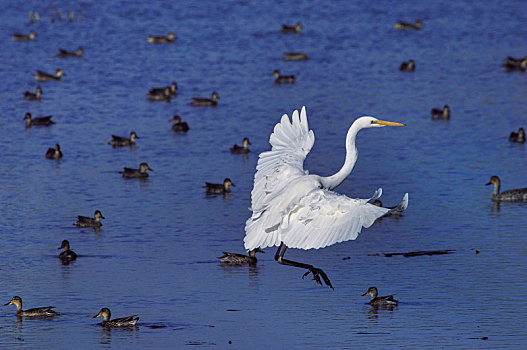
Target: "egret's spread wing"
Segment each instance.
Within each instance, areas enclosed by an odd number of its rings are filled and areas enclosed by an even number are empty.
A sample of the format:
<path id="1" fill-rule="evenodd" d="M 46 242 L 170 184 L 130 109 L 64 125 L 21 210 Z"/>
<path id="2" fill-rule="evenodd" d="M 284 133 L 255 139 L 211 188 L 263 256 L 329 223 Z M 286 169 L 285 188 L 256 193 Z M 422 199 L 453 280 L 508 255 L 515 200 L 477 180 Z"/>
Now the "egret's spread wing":
<path id="1" fill-rule="evenodd" d="M 281 121 L 274 128 L 274 130 L 270 137 L 271 151 L 264 152 L 260 154 L 256 169 L 257 169 L 254 180 L 254 185 L 251 195 L 253 215 L 258 212 L 265 210 L 269 203 L 294 179 L 306 174 L 303 168 L 303 163 L 314 142 L 314 135 L 313 131 L 309 130 L 305 108 L 303 106 L 300 115 L 296 109 L 292 115 L 292 123 L 286 114 L 283 115 Z"/>
<path id="2" fill-rule="evenodd" d="M 287 247 L 303 249 L 321 248 L 344 241 L 356 239 L 363 227 L 368 228 L 380 217 L 387 213 L 389 209 L 367 203 L 368 199 L 353 199 L 326 189 L 316 189 L 301 198 L 298 202 L 283 219 L 280 227 L 282 240 Z"/>

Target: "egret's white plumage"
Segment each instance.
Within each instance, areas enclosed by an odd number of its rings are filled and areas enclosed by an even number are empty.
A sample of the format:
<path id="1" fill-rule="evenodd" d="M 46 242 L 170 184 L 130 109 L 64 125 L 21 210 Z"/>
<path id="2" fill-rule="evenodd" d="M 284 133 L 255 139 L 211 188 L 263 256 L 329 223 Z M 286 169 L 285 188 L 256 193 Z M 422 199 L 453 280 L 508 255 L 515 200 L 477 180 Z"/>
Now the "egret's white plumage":
<path id="1" fill-rule="evenodd" d="M 352 170 L 357 158 L 357 151 L 355 145 L 355 138 L 360 129 L 390 125 L 404 125 L 399 123 L 385 122 L 372 117 L 362 117 L 356 120 L 349 129 L 346 138 L 346 158 L 343 167 L 334 175 L 327 177 L 308 174 L 303 167 L 304 160 L 314 144 L 314 133 L 309 129 L 304 106 L 300 114 L 295 110 L 292 115 L 292 123 L 285 114 L 270 136 L 271 151 L 261 153 L 257 164 L 253 190 L 251 194 L 253 215 L 246 221 L 244 244 L 247 250 L 283 245 L 287 247 L 303 249 L 322 248 L 339 242 L 356 239 L 362 228 L 369 228 L 376 219 L 393 210 L 405 210 L 408 203 L 408 193 L 395 209 L 390 209 L 376 206 L 368 203 L 380 197 L 382 190 L 378 189 L 370 199 L 354 199 L 331 191 L 345 180 Z"/>

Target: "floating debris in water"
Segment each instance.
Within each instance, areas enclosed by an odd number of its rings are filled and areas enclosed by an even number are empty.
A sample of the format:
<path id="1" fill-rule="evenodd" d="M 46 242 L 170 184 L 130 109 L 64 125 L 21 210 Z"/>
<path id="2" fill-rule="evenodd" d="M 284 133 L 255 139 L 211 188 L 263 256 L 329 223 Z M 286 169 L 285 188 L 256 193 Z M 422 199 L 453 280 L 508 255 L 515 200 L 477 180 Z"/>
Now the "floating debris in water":
<path id="1" fill-rule="evenodd" d="M 384 253 L 385 258 L 386 257 L 390 257 L 398 255 L 401 255 L 405 257 L 411 257 L 429 255 L 429 256 L 434 255 L 441 255 L 453 253 L 456 250 L 433 250 L 431 251 L 418 251 L 402 253 Z"/>

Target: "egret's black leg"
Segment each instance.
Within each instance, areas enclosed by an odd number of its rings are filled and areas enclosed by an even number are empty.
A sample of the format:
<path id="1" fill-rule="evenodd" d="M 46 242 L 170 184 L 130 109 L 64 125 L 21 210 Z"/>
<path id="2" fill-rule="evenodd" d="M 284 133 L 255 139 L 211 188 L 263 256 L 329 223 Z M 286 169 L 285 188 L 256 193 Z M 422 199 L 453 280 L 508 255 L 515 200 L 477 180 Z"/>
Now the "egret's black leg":
<path id="1" fill-rule="evenodd" d="M 323 285 L 320 278 L 321 276 L 326 285 L 334 289 L 329 279 L 324 271 L 309 264 L 302 263 L 289 260 L 283 258 L 287 248 L 282 242 L 275 255 L 275 259 L 279 264 L 297 267 L 303 268 L 309 270 L 301 277 L 303 278 L 309 274 L 309 273 L 313 273 L 313 278 L 318 284 Z"/>

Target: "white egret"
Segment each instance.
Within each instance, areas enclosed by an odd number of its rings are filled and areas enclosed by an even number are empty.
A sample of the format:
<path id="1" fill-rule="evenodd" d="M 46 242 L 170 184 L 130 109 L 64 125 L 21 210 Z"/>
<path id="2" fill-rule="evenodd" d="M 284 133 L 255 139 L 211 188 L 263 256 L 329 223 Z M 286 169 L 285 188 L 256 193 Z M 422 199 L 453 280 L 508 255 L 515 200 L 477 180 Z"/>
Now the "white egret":
<path id="1" fill-rule="evenodd" d="M 314 144 L 314 133 L 309 129 L 304 106 L 299 114 L 296 109 L 292 115 L 292 123 L 285 113 L 270 137 L 271 150 L 260 154 L 251 195 L 252 205 L 252 215 L 246 222 L 244 244 L 247 250 L 276 246 L 280 246 L 274 256 L 278 263 L 303 268 L 308 270 L 303 277 L 311 273 L 318 284 L 322 285 L 320 276 L 327 285 L 333 288 L 329 279 L 322 270 L 311 265 L 284 259 L 286 248 L 317 249 L 341 242 L 356 239 L 362 228 L 369 228 L 376 219 L 394 210 L 405 210 L 409 202 L 407 193 L 397 207 L 390 209 L 377 206 L 367 203 L 380 197 L 382 193 L 380 187 L 370 199 L 354 199 L 331 191 L 342 183 L 352 171 L 358 155 L 355 143 L 357 133 L 362 129 L 387 126 L 403 126 L 404 124 L 384 121 L 368 116 L 358 118 L 349 128 L 346 138 L 346 155 L 344 165 L 336 174 L 326 177 L 308 174 L 303 167 L 304 160 Z"/>

